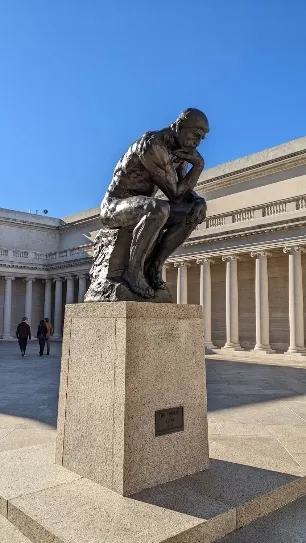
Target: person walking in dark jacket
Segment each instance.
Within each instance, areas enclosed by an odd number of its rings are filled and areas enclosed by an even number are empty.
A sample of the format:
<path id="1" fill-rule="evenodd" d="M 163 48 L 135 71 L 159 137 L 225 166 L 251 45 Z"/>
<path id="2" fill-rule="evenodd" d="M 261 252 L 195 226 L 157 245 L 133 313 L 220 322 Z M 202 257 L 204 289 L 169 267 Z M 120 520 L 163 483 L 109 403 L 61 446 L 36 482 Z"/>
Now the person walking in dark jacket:
<path id="1" fill-rule="evenodd" d="M 18 326 L 16 331 L 16 335 L 19 345 L 22 356 L 26 356 L 25 355 L 28 337 L 31 341 L 31 331 L 30 326 L 29 326 L 27 317 L 23 317 L 22 321 Z"/>
<path id="2" fill-rule="evenodd" d="M 40 350 L 39 355 L 42 356 L 44 352 L 45 342 L 46 342 L 47 330 L 44 320 L 41 320 L 37 330 L 37 337 L 39 341 Z"/>

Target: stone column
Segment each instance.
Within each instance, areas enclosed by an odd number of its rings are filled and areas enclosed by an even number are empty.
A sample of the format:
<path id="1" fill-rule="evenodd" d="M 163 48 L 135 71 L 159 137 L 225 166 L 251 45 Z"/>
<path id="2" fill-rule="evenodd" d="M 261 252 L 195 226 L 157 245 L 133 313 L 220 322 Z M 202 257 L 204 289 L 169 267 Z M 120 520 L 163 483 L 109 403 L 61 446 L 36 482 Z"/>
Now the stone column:
<path id="1" fill-rule="evenodd" d="M 66 300 L 66 304 L 70 304 L 74 303 L 74 278 L 73 276 L 69 276 L 67 277 L 66 278 L 67 283 Z"/>
<path id="2" fill-rule="evenodd" d="M 177 277 L 177 304 L 187 304 L 187 294 L 188 290 L 187 281 L 187 269 L 189 266 L 189 264 L 185 262 L 181 262 L 173 264 L 178 268 Z"/>
<path id="3" fill-rule="evenodd" d="M 7 276 L 5 278 L 5 282 L 4 305 L 4 315 L 3 338 L 5 340 L 9 340 L 14 338 L 11 335 L 11 316 L 12 294 L 12 283 L 15 279 L 15 277 Z"/>
<path id="4" fill-rule="evenodd" d="M 256 319 L 256 344 L 253 351 L 259 351 L 265 353 L 272 353 L 276 352 L 272 350 L 269 341 L 269 309 L 268 286 L 268 275 L 267 258 L 272 254 L 265 251 L 261 251 L 257 252 L 252 252 L 251 257 L 256 257 L 255 280 L 255 297 Z"/>
<path id="5" fill-rule="evenodd" d="M 51 319 L 51 294 L 52 286 L 51 281 L 50 279 L 46 279 L 45 282 L 45 289 L 44 308 L 44 317 L 47 318 Z"/>
<path id="6" fill-rule="evenodd" d="M 78 303 L 83 303 L 84 301 L 84 297 L 87 289 L 86 286 L 86 276 L 84 275 L 79 275 L 78 278 L 79 283 L 78 288 Z"/>
<path id="7" fill-rule="evenodd" d="M 167 272 L 167 267 L 165 264 L 162 269 L 162 279 L 166 284 Z"/>
<path id="8" fill-rule="evenodd" d="M 234 255 L 222 257 L 222 260 L 226 262 L 226 343 L 223 349 L 241 350 L 241 347 L 239 343 L 239 332 L 238 309 L 238 286 L 237 263 L 238 257 Z"/>
<path id="9" fill-rule="evenodd" d="M 23 280 L 26 282 L 25 308 L 25 312 L 24 315 L 28 318 L 28 322 L 30 326 L 31 324 L 32 312 L 32 291 L 33 283 L 35 280 L 35 278 L 28 277 Z"/>
<path id="10" fill-rule="evenodd" d="M 60 278 L 56 278 L 55 280 L 54 278 L 55 284 L 55 297 L 54 320 L 54 339 L 60 339 L 62 335 L 62 329 L 61 331 L 62 325 L 62 279 Z"/>
<path id="11" fill-rule="evenodd" d="M 204 332 L 204 344 L 206 349 L 216 349 L 216 346 L 213 344 L 211 334 L 212 334 L 211 323 L 211 266 L 214 262 L 213 259 L 205 258 L 196 262 L 200 265 L 200 304 L 202 307 L 203 312 Z"/>
<path id="12" fill-rule="evenodd" d="M 284 249 L 284 252 L 289 254 L 289 316 L 290 338 L 290 344 L 287 353 L 290 354 L 306 354 L 304 342 L 304 325 L 303 302 L 302 266 L 301 259 L 301 253 L 305 251 L 305 249 L 300 247 L 290 247 Z"/>

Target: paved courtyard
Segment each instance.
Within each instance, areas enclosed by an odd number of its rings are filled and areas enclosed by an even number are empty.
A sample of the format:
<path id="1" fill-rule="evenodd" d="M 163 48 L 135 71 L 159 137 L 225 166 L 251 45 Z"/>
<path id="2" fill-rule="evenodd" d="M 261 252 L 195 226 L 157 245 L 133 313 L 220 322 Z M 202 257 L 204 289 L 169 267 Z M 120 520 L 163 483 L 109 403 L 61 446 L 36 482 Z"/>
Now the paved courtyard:
<path id="1" fill-rule="evenodd" d="M 306 475 L 306 361 L 303 357 L 297 360 L 281 355 L 252 356 L 248 353 L 241 353 L 228 357 L 221 353 L 207 357 L 207 372 L 210 454 L 213 469 L 224 470 L 235 469 L 236 490 L 228 489 L 228 499 L 233 505 L 258 487 L 258 492 L 262 492 L 262 485 L 267 489 L 278 481 L 282 484 Z M 22 359 L 16 342 L 0 342 L 0 457 L 6 451 L 43 444 L 49 444 L 54 447 L 56 432 L 57 404 L 59 383 L 61 344 L 53 342 L 50 356 L 39 357 L 37 341 L 31 341 L 28 346 L 26 357 Z M 227 541 L 253 541 L 255 525 L 244 540 L 243 531 L 233 535 Z M 304 502 L 299 502 L 293 512 L 301 521 L 294 523 L 300 526 L 305 520 L 303 513 Z M 306 538 L 300 539 L 293 534 L 291 539 L 283 539 L 279 536 L 275 541 L 305 542 Z M 263 528 L 260 519 L 256 533 L 269 528 Z"/>
<path id="2" fill-rule="evenodd" d="M 302 469 L 306 467 L 306 359 L 292 360 L 283 355 L 260 356 L 255 359 L 247 353 L 229 358 L 217 355 L 207 357 L 207 374 L 210 450 L 210 456 L 216 459 L 227 460 L 272 470 L 287 470 L 299 474 Z M 50 356 L 39 357 L 37 342 L 33 341 L 28 344 L 26 358 L 21 358 L 17 342 L 0 342 L 0 451 L 28 446 L 54 440 L 56 431 L 57 406 L 59 382 L 61 344 L 54 342 Z"/>
<path id="3" fill-rule="evenodd" d="M 17 342 L 0 342 L 0 451 L 14 449 L 49 442 L 54 442 L 56 435 L 57 408 L 59 384 L 61 344 L 53 342 L 51 350 L 51 355 L 40 357 L 38 353 L 38 341 L 29 341 L 26 356 L 22 359 Z"/>

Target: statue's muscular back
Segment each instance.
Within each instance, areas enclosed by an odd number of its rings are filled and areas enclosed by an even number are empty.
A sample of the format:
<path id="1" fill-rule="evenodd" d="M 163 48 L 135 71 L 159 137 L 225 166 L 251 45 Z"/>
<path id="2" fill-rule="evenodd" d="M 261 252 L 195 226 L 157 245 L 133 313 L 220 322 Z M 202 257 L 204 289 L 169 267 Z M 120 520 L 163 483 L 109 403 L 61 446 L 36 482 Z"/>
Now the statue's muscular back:
<path id="1" fill-rule="evenodd" d="M 164 129 L 159 131 L 151 131 L 146 133 L 131 145 L 116 165 L 111 183 L 106 193 L 104 200 L 109 202 L 113 199 L 122 199 L 134 196 L 145 196 L 152 197 L 157 192 L 158 188 L 153 181 L 150 170 L 159 163 L 163 163 L 164 166 L 167 161 L 175 162 L 175 168 L 179 167 L 182 161 L 171 155 L 171 150 L 176 147 L 175 142 L 168 129 Z M 151 150 L 150 159 L 146 159 L 146 151 Z M 152 151 L 154 148 L 154 162 L 152 162 Z"/>

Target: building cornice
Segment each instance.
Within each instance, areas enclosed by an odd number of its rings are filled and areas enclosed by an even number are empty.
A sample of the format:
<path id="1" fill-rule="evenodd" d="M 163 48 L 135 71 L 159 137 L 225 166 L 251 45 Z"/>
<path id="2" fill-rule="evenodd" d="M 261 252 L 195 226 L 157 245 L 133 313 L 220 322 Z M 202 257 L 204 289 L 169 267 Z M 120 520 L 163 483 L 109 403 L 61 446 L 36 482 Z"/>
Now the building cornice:
<path id="1" fill-rule="evenodd" d="M 66 268 L 70 268 L 81 265 L 87 265 L 87 264 L 91 266 L 92 262 L 92 258 L 86 258 L 68 261 L 65 261 L 61 263 L 55 263 L 51 265 L 49 265 L 46 269 L 50 271 L 51 270 L 61 269 Z"/>
<path id="2" fill-rule="evenodd" d="M 252 244 L 253 243 L 241 246 L 236 246 L 226 249 L 205 250 L 200 252 L 194 251 L 194 252 L 177 255 L 174 255 L 168 258 L 166 263 L 168 266 L 178 264 L 182 262 L 187 262 L 197 264 L 201 261 L 208 259 L 223 259 L 229 256 L 235 255 L 248 256 L 252 257 L 252 254 L 262 252 L 281 251 L 285 248 L 292 248 L 297 246 L 306 248 L 306 235 L 293 238 L 288 238 L 281 240 L 269 242 L 264 241 Z M 273 256 L 272 252 L 271 256 Z"/>
<path id="3" fill-rule="evenodd" d="M 49 230 L 58 231 L 60 227 L 58 226 L 53 225 L 49 225 L 37 222 L 31 221 L 27 221 L 19 219 L 0 217 L 0 225 L 3 226 L 12 226 L 12 225 L 21 227 L 26 228 L 45 230 Z"/>
<path id="4" fill-rule="evenodd" d="M 50 269 L 46 266 L 40 266 L 40 267 L 33 265 L 24 263 L 20 263 L 16 262 L 17 263 L 10 262 L 6 262 L 0 261 L 0 269 L 3 268 L 18 269 L 33 270 L 37 272 L 44 272 Z"/>
<path id="5" fill-rule="evenodd" d="M 61 230 L 67 230 L 73 228 L 77 226 L 82 226 L 100 219 L 100 214 L 98 213 L 88 217 L 82 218 L 72 222 L 60 225 L 59 228 Z"/>

